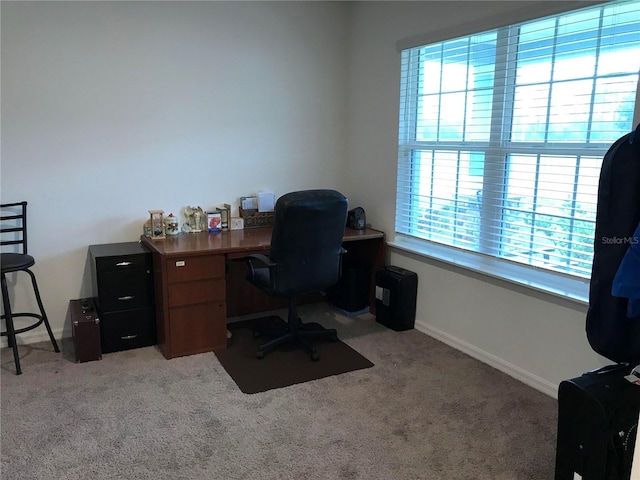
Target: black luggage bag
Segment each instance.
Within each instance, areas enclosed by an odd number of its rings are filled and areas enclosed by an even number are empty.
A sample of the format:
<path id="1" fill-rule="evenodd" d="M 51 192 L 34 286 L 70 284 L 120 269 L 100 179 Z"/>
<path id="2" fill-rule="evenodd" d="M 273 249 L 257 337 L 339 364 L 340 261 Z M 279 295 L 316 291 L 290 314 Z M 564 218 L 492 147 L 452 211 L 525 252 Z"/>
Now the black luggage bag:
<path id="1" fill-rule="evenodd" d="M 560 383 L 558 394 L 559 412 L 557 439 L 555 480 L 629 480 L 638 424 L 638 418 L 640 407 L 640 386 L 629 382 L 625 377 L 630 371 L 629 365 L 614 365 L 586 373 L 579 377 Z"/>
<path id="2" fill-rule="evenodd" d="M 74 345 L 76 362 L 84 362 L 100 360 L 102 356 L 99 318 L 93 298 L 70 300 L 70 307 L 73 341 Z"/>

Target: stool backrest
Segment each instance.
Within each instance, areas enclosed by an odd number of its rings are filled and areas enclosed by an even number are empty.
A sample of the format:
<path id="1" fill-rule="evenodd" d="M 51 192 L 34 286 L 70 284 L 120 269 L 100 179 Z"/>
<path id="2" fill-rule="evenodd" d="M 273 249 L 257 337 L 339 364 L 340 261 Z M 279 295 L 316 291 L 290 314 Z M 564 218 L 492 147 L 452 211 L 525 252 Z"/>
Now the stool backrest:
<path id="1" fill-rule="evenodd" d="M 0 246 L 13 245 L 17 245 L 20 250 L 18 253 L 27 254 L 27 201 L 5 204 L 0 204 Z"/>

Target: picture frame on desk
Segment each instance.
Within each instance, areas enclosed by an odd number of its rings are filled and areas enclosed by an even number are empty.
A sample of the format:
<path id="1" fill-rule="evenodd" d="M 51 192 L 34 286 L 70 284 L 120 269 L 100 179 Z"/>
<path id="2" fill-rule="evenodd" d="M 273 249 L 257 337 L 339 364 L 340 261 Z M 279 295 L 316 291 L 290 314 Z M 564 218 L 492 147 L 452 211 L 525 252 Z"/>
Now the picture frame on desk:
<path id="1" fill-rule="evenodd" d="M 220 211 L 216 210 L 217 211 L 207 212 L 207 232 L 220 232 L 222 229 L 222 215 Z"/>
<path id="2" fill-rule="evenodd" d="M 216 208 L 220 212 L 221 216 L 221 230 L 228 230 L 229 228 L 229 220 L 231 217 L 231 205 L 229 204 L 224 204 Z"/>
<path id="3" fill-rule="evenodd" d="M 231 217 L 229 224 L 229 229 L 232 230 L 243 230 L 244 228 L 244 219 L 241 217 Z"/>

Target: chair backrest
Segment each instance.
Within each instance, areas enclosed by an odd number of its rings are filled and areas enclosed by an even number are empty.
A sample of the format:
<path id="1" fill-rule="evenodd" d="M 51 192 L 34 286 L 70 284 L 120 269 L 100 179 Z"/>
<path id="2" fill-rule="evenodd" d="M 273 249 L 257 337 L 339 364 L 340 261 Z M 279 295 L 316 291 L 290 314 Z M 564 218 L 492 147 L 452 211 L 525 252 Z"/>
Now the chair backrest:
<path id="1" fill-rule="evenodd" d="M 0 246 L 15 245 L 20 249 L 17 253 L 28 254 L 27 243 L 27 201 L 5 204 L 0 204 Z"/>
<path id="2" fill-rule="evenodd" d="M 341 267 L 342 243 L 346 221 L 348 203 L 346 197 L 335 190 L 307 190 L 285 194 L 276 201 L 274 224 L 270 249 L 270 259 L 276 263 L 275 289 L 274 293 L 284 296 L 290 296 L 323 290 L 335 284 L 339 280 Z"/>

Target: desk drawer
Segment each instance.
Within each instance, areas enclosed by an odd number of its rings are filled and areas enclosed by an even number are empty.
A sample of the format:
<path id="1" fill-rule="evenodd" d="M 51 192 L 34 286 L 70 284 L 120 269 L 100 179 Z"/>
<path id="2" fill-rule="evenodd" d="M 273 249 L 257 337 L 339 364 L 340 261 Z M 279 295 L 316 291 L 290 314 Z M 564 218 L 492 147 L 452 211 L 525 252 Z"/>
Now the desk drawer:
<path id="1" fill-rule="evenodd" d="M 172 307 L 197 304 L 211 302 L 225 302 L 226 294 L 226 283 L 224 278 L 218 278 L 214 279 L 209 279 L 193 282 L 186 282 L 170 285 L 168 290 L 168 306 Z"/>
<path id="2" fill-rule="evenodd" d="M 171 357 L 205 352 L 226 347 L 226 306 L 224 302 L 185 306 L 171 309 Z"/>
<path id="3" fill-rule="evenodd" d="M 224 255 L 207 255 L 205 256 L 188 256 L 183 258 L 177 257 L 166 260 L 166 267 L 168 283 L 174 283 L 216 278 L 224 278 L 225 272 L 225 260 Z"/>

